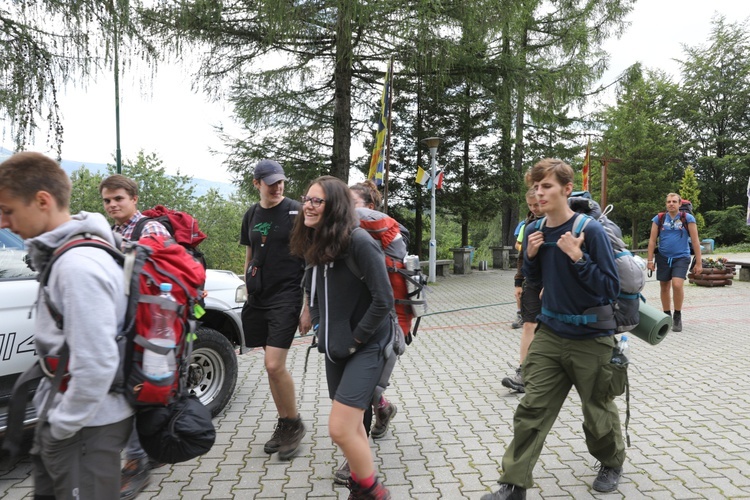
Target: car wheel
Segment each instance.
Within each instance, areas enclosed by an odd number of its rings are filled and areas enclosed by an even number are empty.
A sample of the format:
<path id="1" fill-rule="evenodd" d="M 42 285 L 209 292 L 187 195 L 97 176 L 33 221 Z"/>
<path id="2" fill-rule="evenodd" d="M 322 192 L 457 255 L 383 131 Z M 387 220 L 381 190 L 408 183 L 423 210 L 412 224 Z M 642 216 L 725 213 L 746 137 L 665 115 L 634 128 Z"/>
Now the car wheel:
<path id="1" fill-rule="evenodd" d="M 204 327 L 199 327 L 196 332 L 197 338 L 193 343 L 193 350 L 189 366 L 187 386 L 190 393 L 196 395 L 204 406 L 208 408 L 212 416 L 216 416 L 226 405 L 229 401 L 235 388 L 238 371 L 238 365 L 236 355 L 232 344 L 218 331 Z"/>

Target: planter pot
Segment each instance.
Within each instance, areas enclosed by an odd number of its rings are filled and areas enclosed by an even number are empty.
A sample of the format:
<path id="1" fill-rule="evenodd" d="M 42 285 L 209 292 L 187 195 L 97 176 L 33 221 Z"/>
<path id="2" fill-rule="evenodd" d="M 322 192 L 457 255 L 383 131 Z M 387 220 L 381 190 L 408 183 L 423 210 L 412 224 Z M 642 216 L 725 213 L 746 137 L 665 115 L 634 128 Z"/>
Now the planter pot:
<path id="1" fill-rule="evenodd" d="M 689 273 L 688 277 L 690 283 L 693 283 L 699 286 L 706 286 L 710 287 L 731 285 L 734 274 L 734 268 L 723 269 L 706 268 L 699 274 Z"/>

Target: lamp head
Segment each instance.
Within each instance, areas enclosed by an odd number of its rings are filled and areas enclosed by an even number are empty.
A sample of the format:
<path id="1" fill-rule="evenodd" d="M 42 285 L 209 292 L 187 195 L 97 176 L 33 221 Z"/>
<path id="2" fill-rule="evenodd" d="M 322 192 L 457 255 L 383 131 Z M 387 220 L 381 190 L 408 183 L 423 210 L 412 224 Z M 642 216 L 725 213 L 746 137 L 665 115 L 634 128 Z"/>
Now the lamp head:
<path id="1" fill-rule="evenodd" d="M 422 144 L 423 142 L 429 149 L 437 148 L 441 141 L 441 138 L 437 137 L 431 137 L 421 140 Z"/>

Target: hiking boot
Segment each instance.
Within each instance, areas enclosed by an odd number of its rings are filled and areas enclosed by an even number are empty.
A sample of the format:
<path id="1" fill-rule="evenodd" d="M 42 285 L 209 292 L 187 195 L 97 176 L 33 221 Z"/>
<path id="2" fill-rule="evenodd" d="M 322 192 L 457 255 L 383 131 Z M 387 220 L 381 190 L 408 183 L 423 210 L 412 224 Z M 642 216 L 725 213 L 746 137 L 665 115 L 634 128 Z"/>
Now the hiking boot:
<path id="1" fill-rule="evenodd" d="M 378 439 L 384 436 L 387 431 L 390 422 L 397 412 L 397 407 L 388 401 L 385 406 L 376 408 L 375 415 L 375 423 L 372 427 L 371 432 L 371 437 L 374 439 Z"/>
<path id="2" fill-rule="evenodd" d="M 265 443 L 264 448 L 264 452 L 268 454 L 272 454 L 277 452 L 279 450 L 281 437 L 284 431 L 284 420 L 286 419 L 279 418 L 273 434 L 269 441 Z"/>
<path id="3" fill-rule="evenodd" d="M 673 320 L 672 331 L 675 332 L 681 332 L 682 328 L 681 315 L 679 315 L 675 313 Z"/>
<path id="4" fill-rule="evenodd" d="M 601 465 L 597 476 L 592 485 L 593 489 L 599 492 L 611 492 L 616 490 L 622 473 L 622 467 L 610 467 Z"/>
<path id="5" fill-rule="evenodd" d="M 280 437 L 278 450 L 280 459 L 284 460 L 288 460 L 295 456 L 299 448 L 300 443 L 306 433 L 306 429 L 300 417 L 296 419 L 287 419 L 283 427 L 283 431 Z"/>
<path id="6" fill-rule="evenodd" d="M 514 375 L 504 378 L 501 382 L 503 386 L 520 393 L 525 393 L 525 388 L 524 383 L 522 375 L 522 368 L 520 365 L 516 370 Z"/>
<path id="7" fill-rule="evenodd" d="M 121 481 L 120 500 L 132 500 L 149 484 L 151 477 L 150 468 L 148 462 L 148 458 L 144 457 L 139 459 L 132 459 L 126 460 L 125 466 L 121 469 Z"/>
<path id="8" fill-rule="evenodd" d="M 375 478 L 375 483 L 368 489 L 364 489 L 350 478 L 350 479 L 347 485 L 350 491 L 349 500 L 390 500 L 391 498 L 390 492 L 379 482 L 378 478 Z"/>
<path id="9" fill-rule="evenodd" d="M 348 461 L 346 459 L 341 467 L 334 473 L 334 483 L 342 485 L 348 485 L 349 481 L 351 477 L 351 473 Z"/>
<path id="10" fill-rule="evenodd" d="M 522 328 L 523 324 L 523 320 L 520 312 L 518 312 L 517 315 L 516 319 L 511 323 L 511 328 L 516 329 Z"/>
<path id="11" fill-rule="evenodd" d="M 526 489 L 511 484 L 501 483 L 499 488 L 496 492 L 483 495 L 480 500 L 525 500 L 526 496 Z"/>

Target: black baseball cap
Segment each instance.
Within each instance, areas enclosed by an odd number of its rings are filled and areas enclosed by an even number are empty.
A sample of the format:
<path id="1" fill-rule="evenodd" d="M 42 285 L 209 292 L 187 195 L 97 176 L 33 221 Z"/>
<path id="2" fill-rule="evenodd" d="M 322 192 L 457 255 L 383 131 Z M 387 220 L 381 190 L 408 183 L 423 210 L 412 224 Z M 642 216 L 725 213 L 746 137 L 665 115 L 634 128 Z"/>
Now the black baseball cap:
<path id="1" fill-rule="evenodd" d="M 266 159 L 259 161 L 254 170 L 254 179 L 258 180 L 262 180 L 265 184 L 270 185 L 274 184 L 282 180 L 286 181 L 287 179 L 285 176 L 284 171 L 280 164 L 273 160 Z"/>

